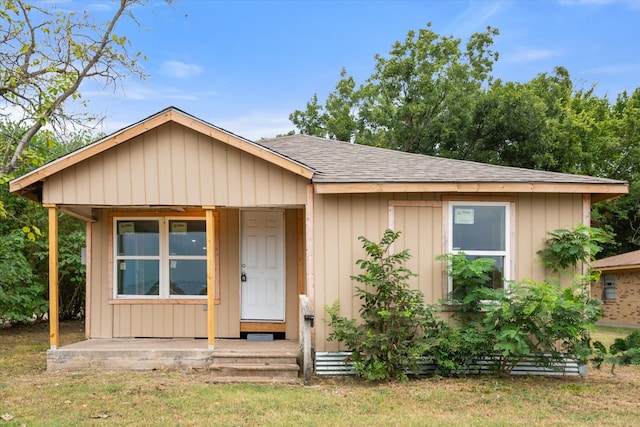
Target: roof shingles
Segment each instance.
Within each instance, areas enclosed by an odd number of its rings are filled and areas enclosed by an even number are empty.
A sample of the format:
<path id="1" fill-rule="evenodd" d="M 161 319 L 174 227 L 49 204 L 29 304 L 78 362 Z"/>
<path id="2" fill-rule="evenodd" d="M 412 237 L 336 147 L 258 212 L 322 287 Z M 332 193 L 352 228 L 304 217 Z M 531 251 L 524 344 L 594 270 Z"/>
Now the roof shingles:
<path id="1" fill-rule="evenodd" d="M 416 154 L 369 146 L 354 144 L 306 135 L 293 135 L 289 136 L 261 140 L 256 143 L 304 165 L 314 170 L 313 182 L 319 183 L 536 183 L 559 184 L 621 184 L 620 181 L 595 177 L 500 166 Z"/>

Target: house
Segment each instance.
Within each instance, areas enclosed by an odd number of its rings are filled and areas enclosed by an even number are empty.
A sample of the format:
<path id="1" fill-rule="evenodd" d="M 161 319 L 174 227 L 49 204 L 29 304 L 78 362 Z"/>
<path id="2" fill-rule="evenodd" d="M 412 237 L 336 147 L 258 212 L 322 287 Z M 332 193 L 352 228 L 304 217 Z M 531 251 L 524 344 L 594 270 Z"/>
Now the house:
<path id="1" fill-rule="evenodd" d="M 640 250 L 597 260 L 592 264 L 592 268 L 602 273 L 598 282 L 592 282 L 591 291 L 592 298 L 602 299 L 604 319 L 599 322 L 602 324 L 616 326 L 625 326 L 640 327 Z"/>
<path id="2" fill-rule="evenodd" d="M 412 257 L 407 266 L 416 274 L 411 285 L 423 292 L 427 303 L 436 303 L 449 293 L 450 284 L 438 255 L 456 250 L 496 259 L 496 279 L 544 278 L 544 266 L 534 260 L 550 230 L 590 223 L 591 204 L 628 193 L 628 183 L 607 179 L 496 166 L 420 155 L 300 135 L 251 142 L 172 107 L 156 114 L 12 181 L 9 190 L 39 202 L 50 211 L 51 355 L 60 349 L 57 325 L 57 211 L 61 211 L 87 221 L 87 251 L 86 336 L 88 340 L 150 338 L 206 338 L 207 349 L 216 349 L 216 339 L 268 333 L 289 339 L 298 339 L 298 294 L 308 295 L 316 315 L 312 341 L 317 351 L 338 351 L 338 344 L 327 340 L 324 306 L 339 299 L 344 315 L 357 317 L 359 305 L 350 276 L 360 272 L 354 261 L 365 256 L 358 236 L 377 240 L 387 228 L 403 231 L 395 249 L 409 248 Z"/>

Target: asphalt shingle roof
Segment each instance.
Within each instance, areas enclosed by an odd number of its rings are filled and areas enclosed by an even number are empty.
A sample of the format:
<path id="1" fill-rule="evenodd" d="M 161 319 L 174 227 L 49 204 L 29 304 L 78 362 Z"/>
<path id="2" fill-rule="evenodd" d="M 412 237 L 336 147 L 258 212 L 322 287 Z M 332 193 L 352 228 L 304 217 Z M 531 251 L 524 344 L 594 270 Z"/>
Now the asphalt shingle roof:
<path id="1" fill-rule="evenodd" d="M 442 158 L 344 142 L 306 135 L 294 135 L 256 141 L 256 143 L 308 167 L 314 171 L 313 181 L 317 183 L 547 183 L 570 184 L 620 184 L 620 181 L 603 178 L 492 165 L 475 162 Z"/>

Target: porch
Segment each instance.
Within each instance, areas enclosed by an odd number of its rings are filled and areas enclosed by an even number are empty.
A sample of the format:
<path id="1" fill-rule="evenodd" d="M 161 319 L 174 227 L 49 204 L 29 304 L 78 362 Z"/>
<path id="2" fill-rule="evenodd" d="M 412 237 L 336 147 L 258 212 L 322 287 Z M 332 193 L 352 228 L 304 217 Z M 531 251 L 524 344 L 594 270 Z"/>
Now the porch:
<path id="1" fill-rule="evenodd" d="M 47 351 L 47 371 L 72 371 L 88 369 L 121 370 L 190 369 L 210 369 L 212 376 L 212 382 L 273 382 L 298 383 L 298 357 L 301 349 L 297 340 L 252 341 L 241 339 L 216 339 L 214 350 L 208 349 L 207 339 L 171 338 L 167 339 L 147 338 L 119 338 L 117 339 L 92 339 L 71 344 Z"/>

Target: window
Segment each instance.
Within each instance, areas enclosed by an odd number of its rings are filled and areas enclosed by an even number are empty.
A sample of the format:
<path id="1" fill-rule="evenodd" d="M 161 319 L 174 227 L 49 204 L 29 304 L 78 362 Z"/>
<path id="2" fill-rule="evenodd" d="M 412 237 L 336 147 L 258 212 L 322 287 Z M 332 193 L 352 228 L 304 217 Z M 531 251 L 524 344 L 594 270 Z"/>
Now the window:
<path id="1" fill-rule="evenodd" d="M 115 298 L 179 298 L 203 298 L 207 296 L 206 231 L 206 223 L 204 219 L 184 218 L 114 218 L 114 246 L 115 252 L 114 261 Z"/>
<path id="2" fill-rule="evenodd" d="M 614 274 L 602 274 L 603 288 L 603 301 L 615 301 L 617 296 L 616 275 Z"/>
<path id="3" fill-rule="evenodd" d="M 495 261 L 494 268 L 490 279 L 485 285 L 494 288 L 503 288 L 505 281 L 509 279 L 510 252 L 508 240 L 510 223 L 508 202 L 449 202 L 449 245 L 448 252 L 453 253 L 464 252 L 469 259 L 482 258 L 489 258 Z M 449 292 L 456 285 L 450 281 L 449 286 Z"/>

